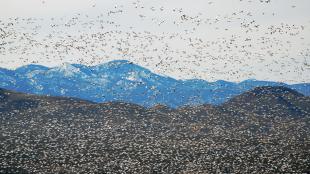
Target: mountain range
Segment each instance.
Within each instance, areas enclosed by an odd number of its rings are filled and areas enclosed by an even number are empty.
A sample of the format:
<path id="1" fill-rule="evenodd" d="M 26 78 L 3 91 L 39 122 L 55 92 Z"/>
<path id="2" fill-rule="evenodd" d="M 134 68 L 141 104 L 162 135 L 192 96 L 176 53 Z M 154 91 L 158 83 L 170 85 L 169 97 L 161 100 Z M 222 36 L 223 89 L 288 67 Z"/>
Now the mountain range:
<path id="1" fill-rule="evenodd" d="M 118 101 L 99 103 L 94 102 L 77 98 L 67 97 L 61 97 L 37 95 L 18 92 L 1 88 L 0 89 L 0 110 L 2 113 L 16 111 L 26 111 L 38 109 L 38 112 L 54 112 L 54 109 L 45 110 L 40 107 L 45 106 L 50 106 L 63 108 L 63 112 L 53 115 L 58 115 L 60 114 L 65 116 L 67 112 L 73 111 L 77 113 L 81 112 L 80 107 L 85 108 L 81 110 L 94 113 L 99 110 L 93 108 L 98 107 L 101 111 L 106 110 L 112 110 L 116 107 L 118 112 L 122 115 L 130 116 L 131 114 L 125 115 L 126 112 L 130 113 L 134 110 L 139 111 L 140 115 L 147 115 L 153 112 L 166 114 L 173 113 L 183 114 L 192 113 L 187 116 L 189 117 L 194 117 L 195 113 L 200 113 L 200 115 L 205 115 L 209 112 L 227 114 L 231 116 L 238 115 L 242 115 L 246 114 L 249 115 L 253 114 L 261 116 L 301 117 L 310 117 L 310 97 L 302 94 L 289 88 L 280 86 L 265 86 L 263 87 L 257 87 L 234 97 L 219 105 L 215 105 L 205 104 L 193 106 L 186 106 L 175 108 L 171 108 L 164 105 L 158 104 L 148 108 L 137 104 Z M 99 112 L 98 115 L 106 115 Z"/>
<path id="2" fill-rule="evenodd" d="M 296 90 L 306 96 L 310 96 L 310 84 L 308 83 L 290 85 L 283 83 L 253 80 L 253 79 L 243 81 L 239 83 L 229 82 L 221 80 L 213 82 L 204 81 L 200 79 L 180 80 L 165 76 L 158 75 L 147 69 L 126 60 L 116 60 L 95 66 L 89 66 L 78 64 L 70 64 L 66 63 L 60 66 L 51 68 L 39 65 L 32 64 L 20 67 L 14 70 L 0 68 L 0 88 L 8 89 L 26 93 L 55 96 L 74 97 L 100 103 L 104 102 L 119 101 L 138 104 L 147 107 L 151 107 L 158 104 L 162 104 L 174 108 L 187 105 L 213 104 L 218 105 L 224 103 L 229 99 L 251 89 L 262 86 L 281 86 Z"/>

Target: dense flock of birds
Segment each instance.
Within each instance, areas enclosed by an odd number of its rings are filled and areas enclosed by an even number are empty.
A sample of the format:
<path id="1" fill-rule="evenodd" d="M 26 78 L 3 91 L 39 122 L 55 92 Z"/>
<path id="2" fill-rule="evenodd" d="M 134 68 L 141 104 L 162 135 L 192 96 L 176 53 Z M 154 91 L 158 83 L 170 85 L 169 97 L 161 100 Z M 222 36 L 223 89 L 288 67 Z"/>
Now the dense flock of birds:
<path id="1" fill-rule="evenodd" d="M 126 103 L 112 103 L 96 104 L 73 99 L 40 97 L 10 92 L 0 91 L 0 172 L 69 173 L 223 173 L 265 173 L 288 172 L 309 172 L 309 98 L 290 91 L 268 98 L 264 93 L 252 94 L 244 100 L 216 107 L 207 105 L 190 108 L 181 108 L 174 110 L 160 105 L 149 109 Z M 69 16 L 45 18 L 35 17 L 24 17 L 0 18 L 0 65 L 12 67 L 29 63 L 55 65 L 61 62 L 71 62 L 90 65 L 101 63 L 114 59 L 127 59 L 162 74 L 172 74 L 179 78 L 200 78 L 210 80 L 222 79 L 237 80 L 255 77 L 267 80 L 277 77 L 279 81 L 294 82 L 309 82 L 310 64 L 310 44 L 307 38 L 308 24 L 278 22 L 273 24 L 268 24 L 256 19 L 258 14 L 246 9 L 207 18 L 204 12 L 189 12 L 184 8 L 171 8 L 163 5 L 155 6 L 137 0 L 131 2 L 129 7 L 119 4 L 99 15 L 79 13 Z M 273 0 L 235 0 L 240 3 L 254 3 L 272 4 Z M 277 13 L 261 12 L 259 16 L 268 18 L 277 17 Z M 129 8 L 135 9 L 135 16 L 130 16 L 126 13 Z M 214 6 L 217 1 L 208 1 L 207 6 Z M 126 22 L 119 20 L 123 15 L 128 17 Z M 48 1 L 42 0 L 42 5 L 48 6 Z M 96 9 L 98 4 L 92 3 L 92 8 Z M 299 7 L 293 4 L 290 8 L 296 9 Z M 144 24 L 151 25 L 145 28 Z M 221 33 L 221 36 L 212 34 Z"/>
<path id="2" fill-rule="evenodd" d="M 102 63 L 114 59 L 128 59 L 161 74 L 170 75 L 180 78 L 199 78 L 213 81 L 219 79 L 235 81 L 256 77 L 260 79 L 293 82 L 297 79 L 301 82 L 306 82 L 310 79 L 305 75 L 310 73 L 309 52 L 309 40 L 307 40 L 307 23 L 304 24 L 280 21 L 272 23 L 265 22 L 261 19 L 276 17 L 277 13 L 263 12 L 259 13 L 244 9 L 222 14 L 208 16 L 208 12 L 191 12 L 182 8 L 169 8 L 161 5 L 153 6 L 138 0 L 132 2 L 128 7 L 118 3 L 112 8 L 97 15 L 80 13 L 69 16 L 45 18 L 35 17 L 26 18 L 14 17 L 0 20 L 0 55 L 4 56 L 0 60 L 0 64 L 9 67 L 15 67 L 22 64 L 41 63 L 52 66 L 65 62 L 70 62 L 91 65 Z M 210 1 L 206 4 L 212 7 L 216 2 Z M 264 4 L 272 3 L 272 1 L 258 1 Z M 43 5 L 48 6 L 48 2 L 42 1 Z M 93 4 L 94 12 L 98 6 Z M 238 3 L 255 3 L 249 1 Z M 291 8 L 297 9 L 293 4 Z M 131 14 L 133 8 L 135 13 Z"/>
<path id="3" fill-rule="evenodd" d="M 0 173 L 111 173 L 165 173 L 169 174 L 176 173 L 304 173 L 310 172 L 310 125 L 310 97 L 306 97 L 288 88 L 282 87 L 261 87 L 245 93 L 220 106 L 205 105 L 172 109 L 162 105 L 158 105 L 151 108 L 145 108 L 135 104 L 115 102 L 97 104 L 71 98 L 49 97 L 30 95 L 0 89 L 0 128 Z"/>

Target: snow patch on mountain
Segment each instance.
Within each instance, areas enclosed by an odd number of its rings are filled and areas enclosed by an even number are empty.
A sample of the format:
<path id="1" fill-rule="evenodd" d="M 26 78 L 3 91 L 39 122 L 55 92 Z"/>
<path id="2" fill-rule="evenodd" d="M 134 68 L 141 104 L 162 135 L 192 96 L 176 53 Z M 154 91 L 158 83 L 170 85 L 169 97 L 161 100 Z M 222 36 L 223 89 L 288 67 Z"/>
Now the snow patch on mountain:
<path id="1" fill-rule="evenodd" d="M 53 74 L 51 73 L 57 72 L 62 73 L 65 77 L 69 77 L 81 72 L 80 69 L 68 63 L 64 63 L 63 65 L 57 67 L 51 68 L 53 69 L 48 70 L 48 74 Z"/>
<path id="2" fill-rule="evenodd" d="M 251 79 L 238 83 L 229 82 L 221 80 L 214 82 L 208 82 L 200 79 L 178 80 L 165 76 L 158 75 L 140 66 L 126 60 L 116 60 L 107 63 L 94 66 L 64 63 L 63 65 L 57 67 L 49 68 L 39 65 L 28 65 L 12 70 L 0 69 L 0 88 L 10 89 L 28 93 L 74 97 L 80 98 L 96 102 L 120 101 L 129 102 L 138 104 L 149 107 L 155 104 L 162 104 L 171 107 L 177 107 L 185 105 L 192 105 L 208 103 L 211 104 L 220 104 L 228 100 L 232 97 L 259 86 L 282 86 L 289 87 L 298 91 L 305 95 L 310 95 L 310 83 L 302 84 L 288 85 L 283 83 L 273 82 L 259 81 Z"/>

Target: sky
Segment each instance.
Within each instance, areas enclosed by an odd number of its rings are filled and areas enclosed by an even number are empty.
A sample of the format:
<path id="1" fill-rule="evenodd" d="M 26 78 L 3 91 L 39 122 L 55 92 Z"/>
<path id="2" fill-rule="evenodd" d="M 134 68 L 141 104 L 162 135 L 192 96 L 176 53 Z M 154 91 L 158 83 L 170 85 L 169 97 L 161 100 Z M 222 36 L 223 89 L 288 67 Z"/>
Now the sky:
<path id="1" fill-rule="evenodd" d="M 66 62 L 93 65 L 104 63 L 116 59 L 126 59 L 149 69 L 155 73 L 173 77 L 177 79 L 188 79 L 197 78 L 209 81 L 224 80 L 237 82 L 248 79 L 266 80 L 290 83 L 310 83 L 310 19 L 310 0 L 197 0 L 193 1 L 185 0 L 46 0 L 0 0 L 0 67 L 12 69 L 29 64 L 39 64 L 51 67 L 60 65 Z"/>

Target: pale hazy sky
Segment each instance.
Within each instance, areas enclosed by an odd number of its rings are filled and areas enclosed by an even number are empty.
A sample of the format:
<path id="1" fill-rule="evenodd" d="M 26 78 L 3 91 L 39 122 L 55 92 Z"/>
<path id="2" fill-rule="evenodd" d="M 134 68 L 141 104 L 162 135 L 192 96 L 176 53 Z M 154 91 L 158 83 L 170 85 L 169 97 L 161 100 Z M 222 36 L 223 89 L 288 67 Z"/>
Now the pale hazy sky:
<path id="1" fill-rule="evenodd" d="M 48 66 L 56 66 L 66 62 L 93 65 L 116 59 L 128 59 L 157 73 L 181 79 L 198 78 L 210 81 L 219 80 L 240 81 L 251 78 L 262 80 L 270 80 L 291 83 L 310 82 L 310 0 L 272 0 L 268 3 L 257 0 L 198 0 L 192 1 L 186 0 L 142 0 L 138 1 L 126 0 L 6 0 L 0 0 L 0 67 L 15 69 L 14 68 L 31 63 L 40 64 Z"/>

